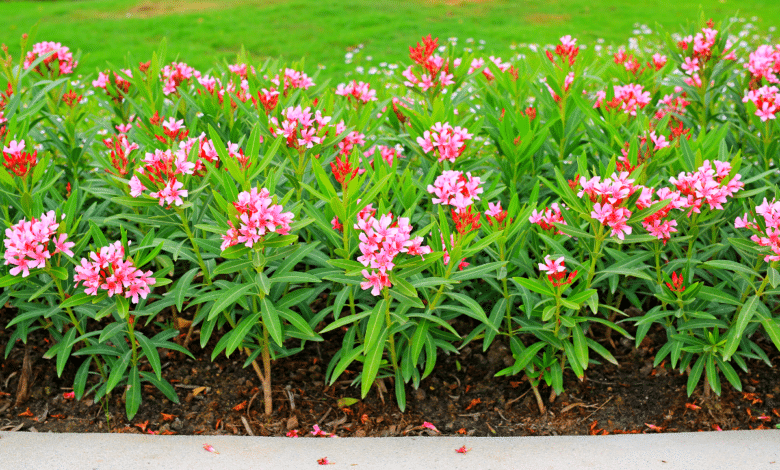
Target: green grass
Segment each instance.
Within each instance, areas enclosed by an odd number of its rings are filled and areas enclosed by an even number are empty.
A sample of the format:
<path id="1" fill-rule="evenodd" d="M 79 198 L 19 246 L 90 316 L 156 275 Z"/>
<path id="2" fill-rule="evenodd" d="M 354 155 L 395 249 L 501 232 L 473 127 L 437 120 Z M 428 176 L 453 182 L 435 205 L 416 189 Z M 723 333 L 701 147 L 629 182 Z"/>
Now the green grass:
<path id="1" fill-rule="evenodd" d="M 35 41 L 57 41 L 82 52 L 80 73 L 90 73 L 110 62 L 122 66 L 129 51 L 135 62 L 149 59 L 164 37 L 168 39 L 167 60 L 179 59 L 204 71 L 222 59 L 233 60 L 242 44 L 254 60 L 277 56 L 293 61 L 305 56 L 309 74 L 321 63 L 331 73 L 342 73 L 355 67 L 344 63 L 344 54 L 359 43 L 365 45 L 363 55 L 370 55 L 375 63 L 382 61 L 395 62 L 407 59 L 408 47 L 428 34 L 442 38 L 457 37 L 464 46 L 466 37 L 485 41 L 485 51 L 507 58 L 512 55 L 509 46 L 514 43 L 553 43 L 563 34 L 572 34 L 583 44 L 593 44 L 598 37 L 615 44 L 624 43 L 631 34 L 635 23 L 644 23 L 655 29 L 656 22 L 670 32 L 680 31 L 680 25 L 698 17 L 700 4 L 707 16 L 718 21 L 734 15 L 741 8 L 740 17 L 758 17 L 754 24 L 763 29 L 773 26 L 780 15 L 780 2 L 755 0 L 644 0 L 633 5 L 614 6 L 615 1 L 549 0 L 446 0 L 162 0 L 157 2 L 132 0 L 85 0 L 79 1 L 34 2 L 15 1 L 0 3 L 0 14 L 5 19 L 0 40 L 16 52 L 20 36 L 40 21 Z"/>

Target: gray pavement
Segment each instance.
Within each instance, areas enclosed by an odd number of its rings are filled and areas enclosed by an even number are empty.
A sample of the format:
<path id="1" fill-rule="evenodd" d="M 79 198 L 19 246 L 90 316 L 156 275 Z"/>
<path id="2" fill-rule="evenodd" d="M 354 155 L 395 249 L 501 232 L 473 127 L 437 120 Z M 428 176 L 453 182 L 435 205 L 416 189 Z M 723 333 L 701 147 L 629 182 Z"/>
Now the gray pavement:
<path id="1" fill-rule="evenodd" d="M 285 438 L 218 436 L 160 436 L 125 434 L 65 434 L 18 432 L 0 432 L 0 469 L 75 470 L 195 469 L 200 470 L 285 469 L 405 469 L 446 470 L 507 469 L 598 469 L 602 470 L 651 469 L 780 469 L 780 430 L 742 431 L 594 436 L 486 438 L 458 437 L 354 438 Z M 317 461 L 325 456 L 332 465 L 320 466 Z M 210 444 L 218 453 L 204 451 L 204 444 Z M 457 453 L 456 449 L 466 445 L 468 453 Z"/>

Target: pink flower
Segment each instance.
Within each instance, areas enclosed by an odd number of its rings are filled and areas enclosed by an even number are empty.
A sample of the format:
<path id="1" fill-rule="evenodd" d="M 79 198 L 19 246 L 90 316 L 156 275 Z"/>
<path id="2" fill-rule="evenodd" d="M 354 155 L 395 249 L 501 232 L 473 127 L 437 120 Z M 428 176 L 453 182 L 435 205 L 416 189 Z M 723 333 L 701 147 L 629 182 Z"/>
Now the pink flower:
<path id="1" fill-rule="evenodd" d="M 538 268 L 541 272 L 549 275 L 553 275 L 559 273 L 564 272 L 566 269 L 564 265 L 565 257 L 560 257 L 556 260 L 552 260 L 550 256 L 546 255 L 544 259 L 544 263 L 538 264 Z"/>
<path id="2" fill-rule="evenodd" d="M 134 266 L 131 260 L 124 261 L 124 248 L 119 240 L 110 245 L 100 248 L 99 252 L 90 252 L 89 257 L 90 261 L 86 258 L 81 259 L 80 265 L 76 266 L 74 280 L 75 286 L 82 282 L 86 288 L 85 293 L 96 296 L 99 289 L 106 291 L 110 297 L 114 295 L 122 295 L 126 298 L 130 298 L 132 303 L 138 303 L 140 297 L 145 299 L 150 292 L 149 286 L 156 283 L 151 271 L 144 272 Z"/>
<path id="3" fill-rule="evenodd" d="M 439 433 L 439 431 L 432 423 L 425 421 L 422 425 L 423 428 L 429 429 L 435 432 Z"/>
<path id="4" fill-rule="evenodd" d="M 313 424 L 313 430 L 311 431 L 311 435 L 318 436 L 328 437 L 332 435 L 321 430 L 319 426 L 316 423 L 314 426 Z"/>
<path id="5" fill-rule="evenodd" d="M 384 287 L 391 287 L 388 275 L 380 271 L 373 271 L 369 274 L 368 270 L 362 270 L 362 273 L 366 281 L 360 283 L 362 290 L 372 289 L 371 294 L 375 296 L 379 295 Z"/>

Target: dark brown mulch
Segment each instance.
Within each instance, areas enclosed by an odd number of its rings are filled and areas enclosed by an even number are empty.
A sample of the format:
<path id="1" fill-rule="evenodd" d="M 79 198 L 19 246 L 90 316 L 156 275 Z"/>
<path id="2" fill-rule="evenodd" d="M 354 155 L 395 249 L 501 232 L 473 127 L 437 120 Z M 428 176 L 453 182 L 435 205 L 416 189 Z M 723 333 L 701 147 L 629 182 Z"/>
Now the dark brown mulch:
<path id="1" fill-rule="evenodd" d="M 174 434 L 227 434 L 281 436 L 296 428 L 305 436 L 316 423 L 326 432 L 344 437 L 421 435 L 434 433 L 420 426 L 426 421 L 435 424 L 443 435 L 506 436 L 598 434 L 699 431 L 772 428 L 780 421 L 780 370 L 753 361 L 750 374 L 741 374 L 744 392 L 737 392 L 724 381 L 722 397 L 704 398 L 701 386 L 691 398 L 685 394 L 686 376 L 665 367 L 652 368 L 654 353 L 664 343 L 663 331 L 653 331 L 637 350 L 628 339 L 617 340 L 614 348 L 606 343 L 621 365 L 592 365 L 582 382 L 567 373 L 566 392 L 552 403 L 541 416 L 527 382 L 518 377 L 493 378 L 493 374 L 512 362 L 506 345 L 497 340 L 485 354 L 477 343 L 464 347 L 459 355 L 441 356 L 433 374 L 422 382 L 418 391 L 407 386 L 408 404 L 404 414 L 394 404 L 393 384 L 388 381 L 381 397 L 376 386 L 366 398 L 350 406 L 340 406 L 339 398 L 359 398 L 359 389 L 350 385 L 355 372 L 345 374 L 332 386 L 326 386 L 324 373 L 329 359 L 341 341 L 332 335 L 325 343 L 309 343 L 303 353 L 276 361 L 273 366 L 274 414 L 264 417 L 261 386 L 251 367 L 242 369 L 244 359 L 236 353 L 228 359 L 223 354 L 211 363 L 209 350 L 190 345 L 195 360 L 174 352 L 163 358 L 165 376 L 176 387 L 181 403 L 173 404 L 152 386 L 145 386 L 143 405 L 133 421 L 126 420 L 121 394 L 113 393 L 108 408 L 110 419 L 101 405 L 86 397 L 80 401 L 64 398 L 69 391 L 78 362 L 70 363 L 62 377 L 57 378 L 54 361 L 41 358 L 48 347 L 44 334 L 37 332 L 29 339 L 28 373 L 24 373 L 25 345 L 18 343 L 0 364 L 0 430 L 70 432 L 118 432 Z M 22 377 L 28 377 L 26 402 L 15 405 Z M 0 350 L 4 350 L 11 332 L 0 329 Z M 0 324 L 5 325 L 11 319 L 9 310 L 0 311 Z M 542 386 L 542 394 L 547 402 L 549 390 Z M 769 353 L 775 364 L 779 354 Z"/>

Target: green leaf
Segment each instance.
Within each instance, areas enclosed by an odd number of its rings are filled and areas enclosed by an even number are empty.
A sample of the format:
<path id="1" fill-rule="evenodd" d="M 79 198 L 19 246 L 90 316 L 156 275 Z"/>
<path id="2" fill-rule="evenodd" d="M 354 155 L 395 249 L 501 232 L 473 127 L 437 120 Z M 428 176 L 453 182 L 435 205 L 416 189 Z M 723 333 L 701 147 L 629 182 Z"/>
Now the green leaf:
<path id="1" fill-rule="evenodd" d="M 284 339 L 282 325 L 278 313 L 271 302 L 267 297 L 265 297 L 260 300 L 263 323 L 265 327 L 278 346 L 282 347 Z"/>
<path id="2" fill-rule="evenodd" d="M 717 289 L 709 286 L 702 286 L 699 291 L 697 297 L 702 300 L 738 306 L 741 305 L 740 301 L 731 295 L 721 289 Z"/>
<path id="3" fill-rule="evenodd" d="M 701 377 L 704 368 L 705 360 L 705 356 L 700 356 L 693 366 L 691 367 L 687 384 L 687 392 L 688 396 L 691 396 L 693 392 Z"/>
<path id="4" fill-rule="evenodd" d="M 25 279 L 20 276 L 15 276 L 8 274 L 0 278 L 0 288 L 8 287 L 17 283 L 21 282 Z"/>
<path id="5" fill-rule="evenodd" d="M 281 317 L 289 322 L 296 330 L 314 340 L 322 340 L 322 338 L 313 331 L 311 327 L 301 315 L 291 310 L 284 308 L 278 308 L 278 304 L 276 310 Z"/>
<path id="6" fill-rule="evenodd" d="M 468 315 L 480 321 L 490 328 L 495 330 L 495 328 L 489 321 L 486 314 L 482 308 L 474 299 L 462 294 L 449 292 L 446 295 L 462 304 L 472 313 Z"/>
<path id="7" fill-rule="evenodd" d="M 232 305 L 247 292 L 253 288 L 254 284 L 245 284 L 241 285 L 236 285 L 220 292 L 219 296 L 212 306 L 207 318 L 209 320 L 213 319 L 224 310 L 228 307 Z"/>
<path id="8" fill-rule="evenodd" d="M 388 336 L 388 331 L 383 323 L 381 333 L 375 342 L 372 348 L 367 350 L 361 378 L 361 397 L 365 398 L 374 382 L 380 367 Z"/>
<path id="9" fill-rule="evenodd" d="M 588 344 L 585 336 L 579 324 L 572 328 L 573 344 L 577 360 L 583 369 L 587 369 L 589 363 Z"/>
<path id="10" fill-rule="evenodd" d="M 259 312 L 244 317 L 233 330 L 230 334 L 230 339 L 226 342 L 225 353 L 227 357 L 243 344 L 244 340 L 251 330 L 257 323 L 261 316 Z"/>
<path id="11" fill-rule="evenodd" d="M 539 281 L 525 278 L 517 277 L 513 277 L 512 280 L 518 284 L 534 292 L 551 297 L 555 297 L 553 291 L 546 285 Z"/>
<path id="12" fill-rule="evenodd" d="M 132 356 L 132 350 L 127 350 L 124 354 L 114 361 L 106 385 L 106 394 L 109 394 L 119 383 L 123 379 Z M 78 352 L 84 351 L 82 350 Z"/>
<path id="13" fill-rule="evenodd" d="M 719 376 L 718 371 L 715 365 L 713 356 L 711 354 L 706 356 L 707 357 L 706 366 L 707 379 L 713 392 L 720 397 L 721 394 L 721 384 Z"/>
<path id="14" fill-rule="evenodd" d="M 780 283 L 780 274 L 777 269 L 771 266 L 769 266 L 768 270 L 767 275 L 769 279 L 769 282 L 773 288 L 777 288 Z"/>
<path id="15" fill-rule="evenodd" d="M 732 261 L 726 260 L 711 260 L 696 266 L 699 268 L 709 268 L 722 269 L 727 270 L 733 272 L 739 272 L 747 274 L 752 276 L 756 276 L 759 274 L 751 268 L 740 263 Z"/>
<path id="16" fill-rule="evenodd" d="M 318 283 L 322 281 L 319 278 L 311 274 L 300 272 L 293 271 L 290 272 L 275 274 L 270 278 L 271 283 L 278 283 L 285 282 L 297 284 L 303 284 L 311 282 L 314 283 Z"/>
<path id="17" fill-rule="evenodd" d="M 158 389 L 173 403 L 178 404 L 179 400 L 174 388 L 171 384 L 164 379 L 157 379 L 154 375 L 149 373 L 145 371 L 141 371 L 140 376 L 145 380 L 153 385 Z"/>
<path id="18" fill-rule="evenodd" d="M 587 343 L 589 348 L 614 365 L 618 365 L 618 362 L 610 352 L 600 344 L 594 340 L 590 338 L 586 338 Z"/>
<path id="19" fill-rule="evenodd" d="M 235 259 L 237 260 L 232 260 L 221 263 L 212 271 L 212 278 L 218 275 L 222 274 L 226 274 L 236 272 L 246 268 L 253 268 L 253 260 Z"/>
<path id="20" fill-rule="evenodd" d="M 152 368 L 158 379 L 162 379 L 161 370 L 161 363 L 159 354 L 154 344 L 144 335 L 139 331 L 135 332 L 135 336 Z"/>
<path id="21" fill-rule="evenodd" d="M 60 341 L 62 345 L 57 354 L 56 364 L 57 374 L 60 378 L 71 352 L 72 348 L 75 343 L 74 339 L 77 332 L 77 328 L 71 328 L 63 337 Z"/>
<path id="22" fill-rule="evenodd" d="M 133 366 L 128 379 L 128 386 L 125 399 L 126 401 L 126 412 L 128 420 L 132 420 L 138 411 L 141 401 L 141 391 L 140 380 L 137 366 Z"/>
<path id="23" fill-rule="evenodd" d="M 75 399 L 80 401 L 83 396 L 86 387 L 86 383 L 89 373 L 89 369 L 92 359 L 91 355 L 85 359 L 80 366 L 75 376 L 74 381 L 73 389 L 75 394 Z"/>
<path id="24" fill-rule="evenodd" d="M 489 274 L 493 274 L 507 262 L 492 262 L 490 263 L 486 263 L 471 267 L 468 267 L 462 271 L 459 271 L 451 275 L 449 279 L 452 281 L 461 281 L 479 278 L 483 278 Z"/>
<path id="25" fill-rule="evenodd" d="M 169 293 L 169 295 L 173 295 L 178 312 L 182 311 L 184 300 L 190 287 L 192 287 L 192 281 L 199 270 L 199 266 L 188 271 L 177 281 L 176 285 Z"/>
<path id="26" fill-rule="evenodd" d="M 96 298 L 95 296 L 84 293 L 80 293 L 70 297 L 64 301 L 60 304 L 60 308 L 70 308 L 78 306 L 89 302 Z"/>
<path id="27" fill-rule="evenodd" d="M 729 331 L 723 353 L 723 360 L 728 361 L 731 356 L 735 353 L 742 338 L 745 329 L 753 317 L 758 307 L 761 303 L 758 295 L 752 295 L 745 303 L 739 313 L 736 320 Z"/>

